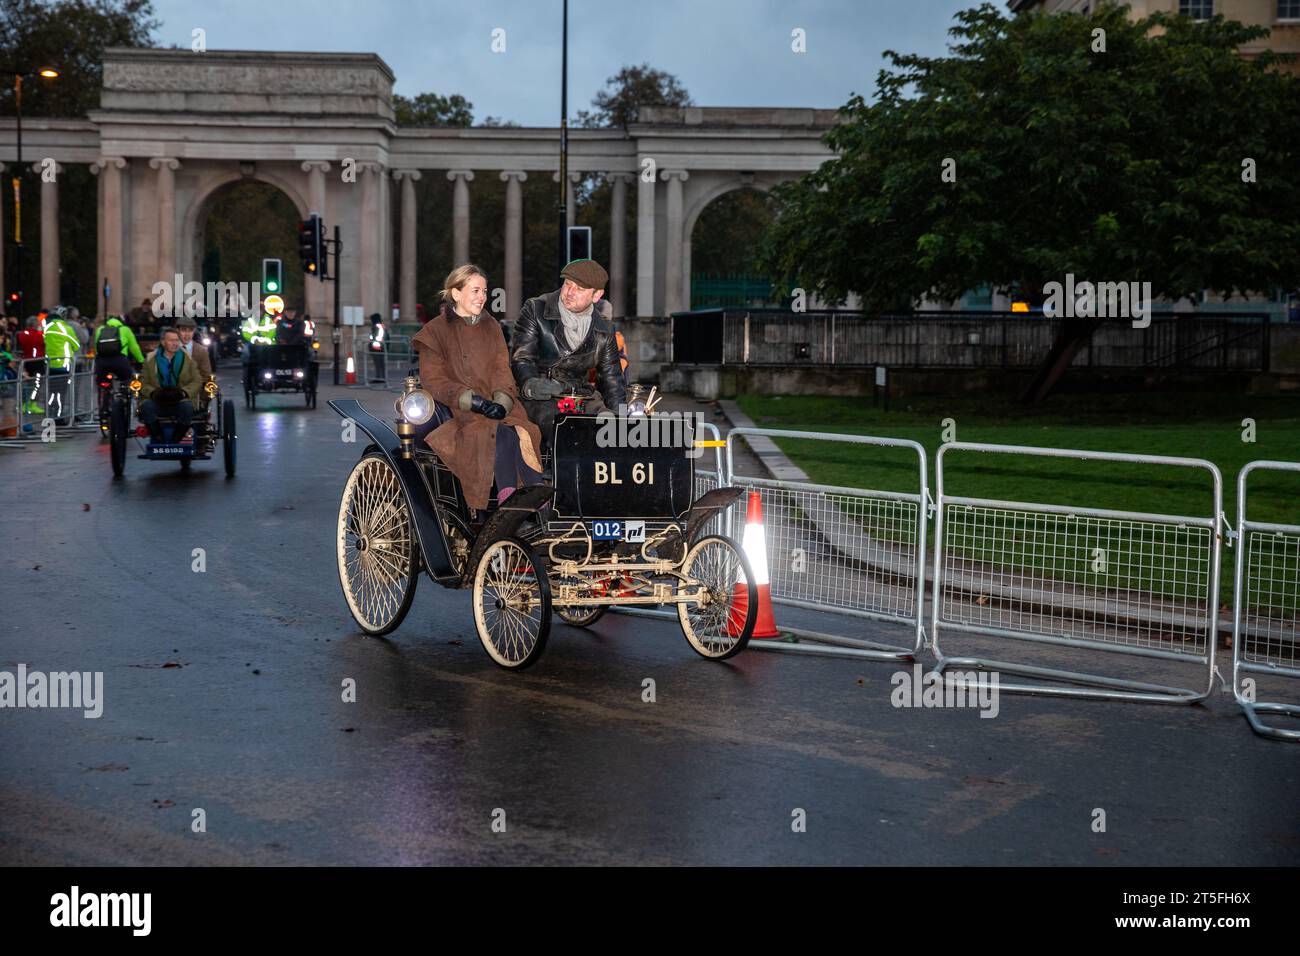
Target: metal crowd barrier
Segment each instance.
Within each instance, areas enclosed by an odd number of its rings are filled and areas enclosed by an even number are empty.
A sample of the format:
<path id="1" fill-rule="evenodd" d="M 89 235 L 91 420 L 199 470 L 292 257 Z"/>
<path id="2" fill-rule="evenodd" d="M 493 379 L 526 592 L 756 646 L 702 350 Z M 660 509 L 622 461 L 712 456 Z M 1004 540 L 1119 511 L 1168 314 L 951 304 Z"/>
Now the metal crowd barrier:
<path id="1" fill-rule="evenodd" d="M 21 378 L 0 379 L 0 447 L 14 447 L 22 444 L 18 437 L 22 435 L 21 424 Z M 16 362 L 10 366 L 16 372 L 20 363 Z"/>
<path id="2" fill-rule="evenodd" d="M 942 445 L 936 457 L 936 512 L 932 633 L 937 673 L 958 665 L 1090 686 L 1076 687 L 1000 683 L 1000 691 L 1073 697 L 1187 704 L 1205 699 L 1213 689 L 1220 565 L 1222 478 L 1214 463 L 1197 459 L 955 442 Z M 1042 503 L 994 500 L 950 495 L 945 485 L 945 459 L 958 451 L 988 455 L 1019 455 L 1180 467 L 1207 471 L 1211 477 L 1212 511 L 1206 516 L 1172 516 Z M 943 630 L 1088 650 L 1096 650 L 1196 664 L 1204 682 L 1204 690 L 1176 688 L 1147 682 L 975 657 L 947 657 L 939 647 Z"/>
<path id="3" fill-rule="evenodd" d="M 699 457 L 695 470 L 695 478 L 694 495 L 697 499 L 707 492 L 724 486 L 725 465 L 721 444 L 713 444 L 711 457 L 706 452 Z M 703 440 L 717 443 L 722 441 L 719 430 L 716 425 L 708 422 L 698 423 L 702 433 L 695 436 L 697 440 Z M 699 467 L 710 457 L 714 460 L 712 468 Z"/>
<path id="4" fill-rule="evenodd" d="M 913 635 L 907 647 L 783 626 L 783 633 L 833 647 L 820 647 L 758 640 L 749 646 L 800 653 L 816 653 L 895 661 L 910 661 L 924 648 L 924 604 L 928 494 L 926 452 L 920 444 L 907 440 L 817 432 L 736 427 L 727 434 L 727 483 L 761 493 L 772 603 L 860 618 L 906 625 Z M 916 491 L 903 493 L 739 475 L 735 471 L 734 440 L 744 436 L 799 439 L 911 450 L 917 457 Z M 744 498 L 733 508 L 733 536 L 739 540 L 734 520 L 744 521 Z"/>
<path id="5" fill-rule="evenodd" d="M 362 388 L 388 389 L 401 387 L 409 369 L 414 362 L 414 353 L 410 343 L 410 336 L 390 335 L 385 338 L 383 353 L 376 353 L 370 350 L 368 341 L 360 341 L 353 352 L 353 356 L 356 379 L 355 387 Z"/>
<path id="6" fill-rule="evenodd" d="M 90 428 L 98 429 L 97 387 L 94 375 L 94 359 L 79 355 L 75 360 L 71 376 L 68 400 L 68 405 L 72 427 L 83 430 Z"/>
<path id="7" fill-rule="evenodd" d="M 3 383 L 5 387 L 0 390 L 0 422 L 6 436 L 11 428 L 15 434 L 4 438 L 3 447 L 21 447 L 31 443 L 42 441 L 51 401 L 51 388 L 47 358 L 16 359 L 11 365 L 18 377 Z"/>
<path id="8" fill-rule="evenodd" d="M 1255 693 L 1243 690 L 1243 675 L 1252 673 L 1300 678 L 1300 524 L 1280 524 L 1249 520 L 1247 509 L 1247 477 L 1255 471 L 1286 472 L 1300 477 L 1300 463 L 1258 460 L 1244 465 L 1237 478 L 1237 548 L 1234 583 L 1233 652 L 1233 693 L 1255 733 L 1284 740 L 1300 740 L 1300 729 L 1284 729 L 1265 724 L 1259 714 L 1279 714 L 1300 717 L 1300 705 L 1257 701 Z"/>

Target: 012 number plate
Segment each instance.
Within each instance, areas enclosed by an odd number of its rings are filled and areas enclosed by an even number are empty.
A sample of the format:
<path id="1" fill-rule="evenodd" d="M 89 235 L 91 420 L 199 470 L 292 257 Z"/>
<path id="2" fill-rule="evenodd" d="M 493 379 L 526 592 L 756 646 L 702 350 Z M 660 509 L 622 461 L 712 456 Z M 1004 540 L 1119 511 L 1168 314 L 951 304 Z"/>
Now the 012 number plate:
<path id="1" fill-rule="evenodd" d="M 591 532 L 593 540 L 607 540 L 637 542 L 645 542 L 645 520 L 596 520 L 591 522 Z"/>

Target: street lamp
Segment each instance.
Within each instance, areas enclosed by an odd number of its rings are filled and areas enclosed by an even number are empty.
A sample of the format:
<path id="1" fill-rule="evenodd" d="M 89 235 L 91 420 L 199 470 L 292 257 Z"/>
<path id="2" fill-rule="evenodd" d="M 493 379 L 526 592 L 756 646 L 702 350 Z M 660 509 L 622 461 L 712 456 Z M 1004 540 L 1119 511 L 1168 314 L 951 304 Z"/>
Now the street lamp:
<path id="1" fill-rule="evenodd" d="M 567 75 L 568 4 L 568 0 L 563 0 L 562 27 L 561 123 L 560 130 L 559 185 L 558 208 L 558 258 L 557 272 L 562 271 L 567 262 L 566 251 L 567 241 L 567 200 L 566 193 L 568 181 Z"/>
<path id="2" fill-rule="evenodd" d="M 38 76 L 48 79 L 56 79 L 59 75 L 59 71 L 47 67 L 34 71 L 5 71 L 14 77 L 14 85 L 16 120 L 16 143 L 17 155 L 15 175 L 12 180 L 14 200 L 14 235 L 18 301 L 18 313 L 20 320 L 25 309 L 25 294 L 23 272 L 23 246 L 21 228 L 21 184 L 24 173 L 22 153 L 22 81 L 25 76 Z"/>

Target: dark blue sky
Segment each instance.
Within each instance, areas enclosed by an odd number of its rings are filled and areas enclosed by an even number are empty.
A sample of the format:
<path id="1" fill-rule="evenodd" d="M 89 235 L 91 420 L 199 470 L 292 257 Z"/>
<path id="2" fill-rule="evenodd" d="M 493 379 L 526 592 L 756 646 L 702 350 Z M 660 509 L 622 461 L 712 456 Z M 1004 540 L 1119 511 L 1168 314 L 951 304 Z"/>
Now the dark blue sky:
<path id="1" fill-rule="evenodd" d="M 934 55 L 944 53 L 954 11 L 977 5 L 975 0 L 705 0 L 570 0 L 569 108 L 571 117 L 624 65 L 646 63 L 675 74 L 698 105 L 839 107 L 855 92 L 871 95 L 885 48 Z M 556 126 L 559 114 L 560 0 L 470 0 L 466 3 L 414 0 L 155 0 L 156 17 L 164 23 L 155 36 L 162 44 L 189 47 L 193 28 L 204 28 L 209 49 L 267 49 L 377 52 L 396 73 L 396 92 L 407 95 L 427 91 L 462 94 L 473 103 L 476 123 L 490 115 L 528 125 Z M 791 32 L 798 27 L 806 32 L 806 53 L 793 54 Z M 506 52 L 492 53 L 492 32 L 505 29 Z"/>

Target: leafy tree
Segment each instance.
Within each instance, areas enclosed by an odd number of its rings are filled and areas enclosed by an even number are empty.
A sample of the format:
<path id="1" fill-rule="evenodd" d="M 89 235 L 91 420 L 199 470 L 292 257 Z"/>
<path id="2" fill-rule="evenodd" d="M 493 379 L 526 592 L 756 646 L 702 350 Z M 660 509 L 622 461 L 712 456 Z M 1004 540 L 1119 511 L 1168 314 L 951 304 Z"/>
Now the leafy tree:
<path id="1" fill-rule="evenodd" d="M 626 66 L 606 81 L 606 89 L 598 91 L 592 102 L 593 111 L 579 110 L 576 125 L 588 128 L 627 128 L 629 124 L 637 122 L 641 106 L 663 106 L 680 107 L 694 105 L 689 95 L 672 74 L 651 68 L 647 63 L 639 66 Z"/>
<path id="2" fill-rule="evenodd" d="M 152 32 L 161 24 L 153 18 L 152 0 L 0 0 L 0 61 L 6 69 L 36 70 L 50 65 L 61 73 L 55 81 L 36 79 L 24 81 L 24 116 L 80 117 L 99 106 L 103 52 L 108 47 L 153 47 Z M 6 77 L 0 92 L 0 115 L 15 115 L 12 81 Z"/>
<path id="3" fill-rule="evenodd" d="M 23 119 L 54 117 L 80 118 L 100 104 L 103 51 L 109 47 L 154 47 L 151 35 L 158 25 L 148 0 L 0 0 L 0 68 L 28 71 L 51 66 L 60 72 L 58 79 L 29 78 L 23 82 Z M 60 179 L 60 247 L 62 271 L 59 300 L 94 315 L 101 277 L 96 276 L 96 228 L 97 182 L 84 164 L 68 164 Z M 39 301 L 40 271 L 39 189 L 34 174 L 24 170 L 22 229 L 25 246 L 21 281 L 28 313 L 60 303 Z M 12 116 L 16 113 L 12 77 L 0 76 L 0 115 Z M 7 187 L 12 167 L 6 171 L 3 198 L 6 229 L 13 229 L 13 191 Z M 18 286 L 12 243 L 6 242 L 7 265 L 6 280 L 11 289 Z M 24 159 L 27 164 L 40 160 L 27 146 Z"/>
<path id="4" fill-rule="evenodd" d="M 459 94 L 445 97 L 435 93 L 425 92 L 409 98 L 396 93 L 393 98 L 393 106 L 397 124 L 401 126 L 428 127 L 468 127 L 472 125 L 472 104 Z"/>
<path id="5" fill-rule="evenodd" d="M 1151 281 L 1154 294 L 1175 299 L 1206 288 L 1239 293 L 1300 285 L 1300 194 L 1293 175 L 1300 157 L 1300 78 L 1276 69 L 1278 58 L 1269 52 L 1249 61 L 1236 48 L 1269 32 L 1216 18 L 1208 22 L 1161 14 L 1130 22 L 1127 7 L 1104 6 L 1093 15 L 1006 15 L 986 3 L 957 15 L 949 57 L 933 58 L 885 52 L 892 66 L 880 72 L 874 104 L 855 94 L 842 110 L 843 120 L 824 139 L 837 156 L 803 179 L 776 189 L 777 216 L 764 241 L 759 262 L 786 288 L 799 286 L 836 301 L 852 290 L 862 295 L 866 309 L 889 309 L 928 293 L 949 299 L 984 283 L 1041 298 L 1043 285 L 1072 273 L 1082 281 Z M 1064 366 L 1090 330 L 1086 323 L 1065 323 L 1048 361 Z M 1256 182 L 1245 181 L 1243 161 L 1254 160 Z M 956 181 L 942 177 L 946 162 Z"/>

